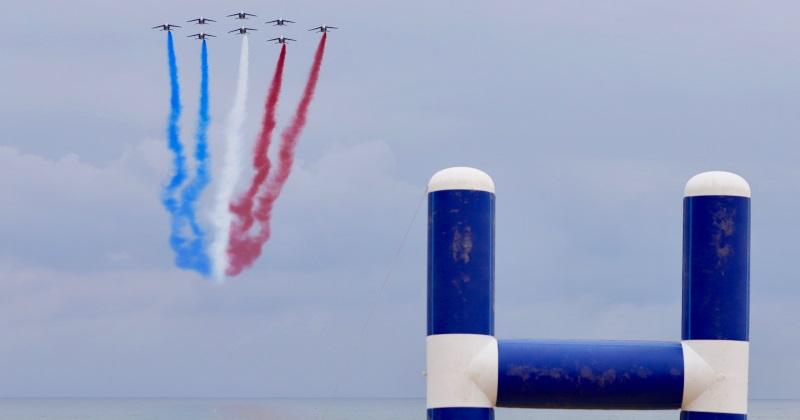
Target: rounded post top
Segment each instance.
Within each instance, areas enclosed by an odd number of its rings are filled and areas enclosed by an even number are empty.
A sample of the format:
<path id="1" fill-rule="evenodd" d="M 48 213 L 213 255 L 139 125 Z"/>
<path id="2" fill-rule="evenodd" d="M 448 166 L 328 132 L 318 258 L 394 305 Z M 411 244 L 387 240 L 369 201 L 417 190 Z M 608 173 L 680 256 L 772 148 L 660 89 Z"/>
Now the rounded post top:
<path id="1" fill-rule="evenodd" d="M 728 196 L 751 197 L 751 192 L 750 187 L 746 180 L 740 176 L 731 172 L 719 171 L 711 171 L 698 174 L 692 177 L 687 183 L 684 190 L 684 197 L 707 196 Z"/>
<path id="2" fill-rule="evenodd" d="M 495 184 L 491 177 L 483 171 L 469 167 L 453 167 L 441 170 L 434 174 L 428 184 L 428 192 L 448 190 L 468 190 L 483 191 L 495 193 Z"/>

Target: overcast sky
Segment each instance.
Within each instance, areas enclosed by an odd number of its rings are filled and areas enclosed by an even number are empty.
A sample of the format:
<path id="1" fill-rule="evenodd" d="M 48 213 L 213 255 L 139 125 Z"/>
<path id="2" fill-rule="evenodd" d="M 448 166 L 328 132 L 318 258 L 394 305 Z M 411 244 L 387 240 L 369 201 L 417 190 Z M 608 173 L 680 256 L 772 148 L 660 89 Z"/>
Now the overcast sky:
<path id="1" fill-rule="evenodd" d="M 680 339 L 682 188 L 691 175 L 706 170 L 731 170 L 747 178 L 753 189 L 751 359 L 751 397 L 800 398 L 799 274 L 794 265 L 799 259 L 800 157 L 800 3 L 793 1 L 362 1 L 224 2 L 206 0 L 117 2 L 99 1 L 12 0 L 0 15 L 0 198 L 0 397 L 81 396 L 423 396 L 424 387 L 425 287 L 425 203 L 385 289 L 380 287 L 432 173 L 447 166 L 468 165 L 486 170 L 497 183 L 497 228 L 496 333 L 501 338 Z M 169 96 L 164 36 L 148 27 L 204 15 L 221 21 L 208 31 L 221 35 L 210 42 L 213 160 L 221 161 L 222 127 L 235 87 L 240 38 L 222 33 L 239 26 L 221 17 L 239 8 L 259 14 L 252 40 L 247 138 L 254 138 L 278 49 L 265 39 L 283 34 L 300 40 L 289 47 L 280 120 L 285 123 L 302 90 L 317 37 L 304 30 L 325 22 L 342 28 L 331 35 L 309 123 L 297 149 L 298 162 L 273 215 L 273 237 L 253 269 L 221 286 L 173 267 L 168 241 L 168 218 L 159 201 L 159 189 L 170 172 L 164 134 Z M 185 38 L 191 28 L 175 33 L 185 111 L 182 123 L 187 140 L 193 130 L 199 75 L 199 43 Z M 278 32 L 262 23 L 280 16 L 299 24 Z M 205 216 L 212 190 L 201 205 Z M 376 310 L 362 334 L 368 312 Z"/>

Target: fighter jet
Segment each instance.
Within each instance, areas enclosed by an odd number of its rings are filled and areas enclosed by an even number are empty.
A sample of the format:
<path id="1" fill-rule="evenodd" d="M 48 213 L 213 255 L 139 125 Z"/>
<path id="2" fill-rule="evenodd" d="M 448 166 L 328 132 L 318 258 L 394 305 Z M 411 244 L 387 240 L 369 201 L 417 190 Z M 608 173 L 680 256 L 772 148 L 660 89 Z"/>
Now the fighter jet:
<path id="1" fill-rule="evenodd" d="M 276 38 L 270 39 L 267 41 L 275 41 L 275 44 L 286 44 L 288 40 L 289 41 L 297 41 L 294 39 L 283 37 L 278 37 Z"/>
<path id="2" fill-rule="evenodd" d="M 249 17 L 256 17 L 256 15 L 241 11 L 233 14 L 227 15 L 227 17 L 233 17 L 240 20 L 246 19 Z"/>
<path id="3" fill-rule="evenodd" d="M 150 29 L 159 29 L 162 31 L 170 31 L 174 28 L 179 28 L 182 26 L 167 23 L 163 23 L 165 24 L 155 26 Z"/>
<path id="4" fill-rule="evenodd" d="M 216 37 L 215 35 L 204 33 L 202 32 L 200 33 L 195 34 L 186 36 L 189 37 L 196 37 L 196 39 L 200 40 L 204 40 L 208 37 Z"/>
<path id="5" fill-rule="evenodd" d="M 216 22 L 215 20 L 208 18 L 200 17 L 198 18 L 186 21 L 187 23 L 194 22 L 197 24 L 202 25 L 208 24 L 208 22 Z"/>
<path id="6" fill-rule="evenodd" d="M 336 27 L 324 25 L 321 25 L 321 26 L 309 29 L 309 31 L 317 31 L 321 33 L 324 33 L 331 29 L 339 29 Z"/>
<path id="7" fill-rule="evenodd" d="M 230 33 L 238 32 L 238 34 L 247 34 L 249 30 L 250 31 L 257 31 L 257 29 L 245 27 L 240 27 L 242 28 L 235 29 L 231 31 L 227 32 Z"/>
<path id="8" fill-rule="evenodd" d="M 274 23 L 273 27 L 274 26 L 286 26 L 287 23 L 294 23 L 296 22 L 286 19 L 277 19 L 270 21 L 266 22 L 267 24 L 272 23 Z"/>

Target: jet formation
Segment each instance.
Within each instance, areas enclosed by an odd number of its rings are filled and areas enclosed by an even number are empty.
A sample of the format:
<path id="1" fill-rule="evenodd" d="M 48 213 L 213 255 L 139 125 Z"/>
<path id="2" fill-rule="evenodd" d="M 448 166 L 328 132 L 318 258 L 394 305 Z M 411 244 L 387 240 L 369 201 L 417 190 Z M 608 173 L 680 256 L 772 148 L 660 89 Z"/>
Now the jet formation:
<path id="1" fill-rule="evenodd" d="M 226 15 L 234 20 L 246 20 L 253 17 L 257 17 L 257 15 L 242 11 Z M 296 22 L 283 18 L 279 18 L 264 22 L 272 26 L 278 26 L 285 27 Z M 207 25 L 213 22 L 217 22 L 216 20 L 200 16 L 194 19 L 187 20 L 186 23 L 193 23 L 196 25 Z M 259 29 L 243 26 L 227 32 L 242 35 L 247 35 L 252 31 L 256 31 Z M 171 31 L 176 28 L 181 28 L 181 26 L 167 23 L 152 27 L 151 29 L 157 29 L 161 31 Z M 285 44 L 289 41 L 297 41 L 294 39 L 283 36 L 279 36 L 268 40 L 268 42 L 273 42 L 276 44 Z M 308 30 L 320 33 L 327 33 L 330 29 L 338 29 L 336 26 L 322 25 Z M 205 40 L 210 37 L 216 37 L 215 35 L 203 32 L 186 36 L 201 40 Z"/>

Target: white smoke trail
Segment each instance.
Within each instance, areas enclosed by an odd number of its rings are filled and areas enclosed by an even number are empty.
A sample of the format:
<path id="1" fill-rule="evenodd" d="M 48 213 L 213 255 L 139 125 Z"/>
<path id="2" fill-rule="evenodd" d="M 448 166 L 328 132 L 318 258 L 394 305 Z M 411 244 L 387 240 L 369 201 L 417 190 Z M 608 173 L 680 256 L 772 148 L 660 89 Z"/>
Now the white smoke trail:
<path id="1" fill-rule="evenodd" d="M 222 169 L 215 198 L 215 202 L 211 216 L 212 223 L 216 230 L 214 241 L 211 246 L 211 255 L 213 263 L 213 272 L 215 279 L 221 282 L 228 264 L 228 258 L 226 252 L 232 216 L 229 210 L 229 205 L 231 201 L 241 174 L 242 160 L 242 128 L 246 115 L 246 104 L 249 63 L 249 47 L 248 36 L 244 35 L 242 40 L 237 87 L 233 105 L 227 118 L 225 133 L 225 151 L 223 159 Z"/>

